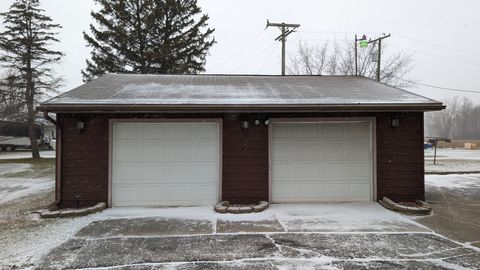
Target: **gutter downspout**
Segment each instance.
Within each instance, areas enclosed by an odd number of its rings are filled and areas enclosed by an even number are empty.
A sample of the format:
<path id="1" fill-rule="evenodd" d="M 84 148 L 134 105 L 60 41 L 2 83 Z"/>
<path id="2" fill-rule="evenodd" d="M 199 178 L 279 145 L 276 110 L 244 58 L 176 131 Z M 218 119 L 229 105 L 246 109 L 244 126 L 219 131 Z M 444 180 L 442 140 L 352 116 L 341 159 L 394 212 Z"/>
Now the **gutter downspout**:
<path id="1" fill-rule="evenodd" d="M 61 156 L 61 147 L 62 131 L 61 127 L 58 123 L 57 121 L 56 121 L 48 115 L 48 111 L 44 111 L 44 117 L 50 122 L 56 126 L 56 157 L 55 178 L 55 200 L 53 204 L 54 206 L 58 206 L 60 204 L 61 200 L 61 161 L 62 157 Z"/>

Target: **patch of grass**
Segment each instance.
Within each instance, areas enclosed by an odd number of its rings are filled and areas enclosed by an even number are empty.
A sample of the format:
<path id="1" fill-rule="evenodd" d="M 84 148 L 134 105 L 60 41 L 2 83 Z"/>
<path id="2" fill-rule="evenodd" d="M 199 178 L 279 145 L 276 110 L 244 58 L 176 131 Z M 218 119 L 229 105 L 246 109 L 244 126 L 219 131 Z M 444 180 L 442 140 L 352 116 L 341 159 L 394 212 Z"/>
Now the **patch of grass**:
<path id="1" fill-rule="evenodd" d="M 32 164 L 54 164 L 55 160 L 55 158 L 41 158 L 37 159 L 29 158 L 23 158 L 19 159 L 0 159 L 0 164 L 10 164 L 15 163 Z"/>

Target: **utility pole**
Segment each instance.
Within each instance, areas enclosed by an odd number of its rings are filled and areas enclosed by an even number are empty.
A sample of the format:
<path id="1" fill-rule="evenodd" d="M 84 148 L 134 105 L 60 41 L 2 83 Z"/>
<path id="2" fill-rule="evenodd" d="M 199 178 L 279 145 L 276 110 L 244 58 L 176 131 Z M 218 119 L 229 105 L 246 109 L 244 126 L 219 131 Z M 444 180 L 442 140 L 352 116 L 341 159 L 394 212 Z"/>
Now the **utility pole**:
<path id="1" fill-rule="evenodd" d="M 379 83 L 380 79 L 380 70 L 381 60 L 381 56 L 382 40 L 391 36 L 391 34 L 388 34 L 371 41 L 369 42 L 374 42 L 378 41 L 378 49 L 377 54 L 378 52 L 377 67 L 377 71 L 376 78 Z"/>
<path id="2" fill-rule="evenodd" d="M 286 48 L 285 49 L 286 41 L 286 37 L 295 31 L 296 28 L 300 27 L 300 24 L 287 24 L 283 22 L 284 23 L 270 23 L 267 19 L 267 24 L 266 28 L 271 27 L 278 27 L 281 31 L 281 35 L 276 38 L 275 40 L 277 41 L 281 41 L 282 43 L 282 63 L 281 74 L 285 76 L 285 68 Z"/>
<path id="3" fill-rule="evenodd" d="M 360 41 L 360 47 L 364 47 L 363 48 L 368 46 L 368 44 L 378 42 L 377 58 L 376 60 L 377 64 L 376 79 L 378 81 L 380 81 L 380 74 L 381 58 L 381 54 L 382 40 L 391 36 L 391 34 L 386 35 L 384 34 L 383 36 L 373 40 L 369 39 L 371 40 L 366 41 L 366 37 L 364 34 L 361 39 L 358 39 L 356 34 L 355 37 L 355 75 L 358 75 L 358 70 L 357 57 L 358 59 L 357 52 L 357 42 Z"/>

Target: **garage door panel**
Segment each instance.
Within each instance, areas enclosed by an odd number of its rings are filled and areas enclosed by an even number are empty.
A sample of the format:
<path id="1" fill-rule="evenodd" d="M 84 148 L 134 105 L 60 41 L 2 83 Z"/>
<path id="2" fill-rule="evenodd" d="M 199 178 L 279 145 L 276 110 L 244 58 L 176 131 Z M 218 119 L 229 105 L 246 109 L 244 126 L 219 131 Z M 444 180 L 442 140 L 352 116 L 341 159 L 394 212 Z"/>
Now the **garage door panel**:
<path id="1" fill-rule="evenodd" d="M 211 128 L 217 124 L 207 123 L 202 123 L 200 124 L 196 124 L 192 125 L 196 139 L 213 139 L 218 140 L 219 136 L 219 134 L 215 128 Z"/>
<path id="2" fill-rule="evenodd" d="M 152 123 L 148 123 L 140 125 L 139 125 L 141 133 L 141 138 L 144 139 L 163 139 L 168 138 L 168 126 L 164 124 Z"/>
<path id="3" fill-rule="evenodd" d="M 370 126 L 363 123 L 352 123 L 347 126 L 347 127 L 345 131 L 345 137 L 352 138 L 364 138 L 369 139 L 370 135 Z"/>
<path id="4" fill-rule="evenodd" d="M 325 162 L 320 165 L 322 169 L 323 173 L 323 177 L 327 178 L 328 179 L 344 179 L 345 177 L 346 167 L 347 167 L 345 163 L 343 162 Z"/>
<path id="5" fill-rule="evenodd" d="M 345 160 L 347 159 L 346 154 L 346 147 L 345 143 L 341 142 L 321 141 L 323 142 L 319 142 L 320 160 L 329 161 L 340 161 Z"/>
<path id="6" fill-rule="evenodd" d="M 115 131 L 113 135 L 114 139 L 135 139 L 139 137 L 140 132 L 139 125 L 137 124 L 118 124 L 114 126 Z"/>
<path id="7" fill-rule="evenodd" d="M 316 138 L 320 136 L 319 128 L 319 124 L 317 123 L 305 123 L 301 124 L 295 124 L 294 127 L 294 137 L 299 138 Z"/>
<path id="8" fill-rule="evenodd" d="M 297 164 L 292 164 L 296 167 L 297 173 L 297 178 L 300 179 L 314 179 L 318 178 L 322 176 L 322 167 L 318 165 L 318 163 L 317 162 L 309 161 L 302 161 L 304 162 L 300 162 Z"/>
<path id="9" fill-rule="evenodd" d="M 322 124 L 323 130 L 323 136 L 326 138 L 340 138 L 344 137 L 344 126 L 343 124 L 333 123 L 324 123 L 326 124 Z"/>
<path id="10" fill-rule="evenodd" d="M 140 147 L 141 151 L 141 157 L 136 161 L 139 162 L 167 162 L 169 159 L 169 143 L 158 140 L 147 140 L 142 142 Z"/>
<path id="11" fill-rule="evenodd" d="M 353 199 L 365 200 L 369 200 L 371 196 L 371 187 L 369 182 L 361 184 L 363 183 L 354 184 L 350 185 L 349 192 L 350 190 L 350 197 Z"/>
<path id="12" fill-rule="evenodd" d="M 368 141 L 358 141 L 354 142 L 350 142 L 346 144 L 348 160 L 353 161 L 362 161 L 370 159 L 371 155 L 370 145 Z"/>
<path id="13" fill-rule="evenodd" d="M 272 136 L 275 138 L 292 138 L 294 133 L 294 126 L 290 124 L 285 124 L 279 123 L 272 126 Z"/>
<path id="14" fill-rule="evenodd" d="M 329 182 L 328 184 L 328 182 L 324 184 L 324 197 L 327 199 L 335 199 L 333 200 L 340 199 L 349 198 L 348 193 L 348 183 Z"/>
<path id="15" fill-rule="evenodd" d="M 119 141 L 113 144 L 113 146 L 116 150 L 117 154 L 113 156 L 113 161 L 116 162 L 132 162 L 136 161 L 140 159 L 140 150 L 138 147 L 138 142 L 133 140 L 119 140 Z"/>
<path id="16" fill-rule="evenodd" d="M 272 161 L 272 202 L 293 202 L 340 201 L 371 200 L 372 181 L 372 155 L 370 139 L 370 124 L 366 122 L 354 122 L 334 123 L 272 123 L 271 157 Z"/>
<path id="17" fill-rule="evenodd" d="M 346 175 L 350 178 L 358 177 L 367 178 L 371 178 L 372 175 L 371 164 L 370 164 L 366 162 L 364 163 L 350 163 L 346 168 Z"/>
<path id="18" fill-rule="evenodd" d="M 112 182 L 112 206 L 154 206 L 197 205 L 212 204 L 218 201 L 219 183 L 219 156 L 220 148 L 218 123 L 123 123 L 114 125 L 113 143 Z M 119 129 L 125 132 L 121 135 L 128 138 L 117 138 L 116 133 Z M 196 130 L 200 130 L 198 137 Z M 140 132 L 135 133 L 135 128 Z M 137 134 L 136 138 L 131 134 Z"/>

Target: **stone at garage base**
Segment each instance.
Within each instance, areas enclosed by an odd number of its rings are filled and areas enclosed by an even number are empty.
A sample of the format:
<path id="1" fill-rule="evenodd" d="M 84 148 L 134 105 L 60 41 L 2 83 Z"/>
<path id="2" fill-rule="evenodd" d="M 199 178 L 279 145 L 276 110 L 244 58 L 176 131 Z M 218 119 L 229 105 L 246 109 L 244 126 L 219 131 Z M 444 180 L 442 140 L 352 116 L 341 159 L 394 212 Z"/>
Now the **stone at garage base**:
<path id="1" fill-rule="evenodd" d="M 261 212 L 265 210 L 269 207 L 269 203 L 265 201 L 261 201 L 257 204 L 245 205 L 232 205 L 227 201 L 222 201 L 214 206 L 214 210 L 218 213 L 226 213 L 239 214 L 257 212 Z"/>
<path id="2" fill-rule="evenodd" d="M 408 206 L 393 202 L 393 201 L 386 197 L 382 197 L 384 198 L 378 202 L 386 208 L 395 211 L 409 214 L 420 215 L 427 215 L 431 214 L 432 210 L 431 206 L 427 203 L 419 200 L 415 201 L 415 206 Z"/>
<path id="3" fill-rule="evenodd" d="M 33 213 L 37 213 L 39 214 L 41 218 L 51 218 L 68 217 L 72 217 L 83 216 L 94 213 L 104 210 L 107 206 L 106 203 L 102 202 L 90 207 L 75 209 L 46 209 L 35 212 Z"/>

